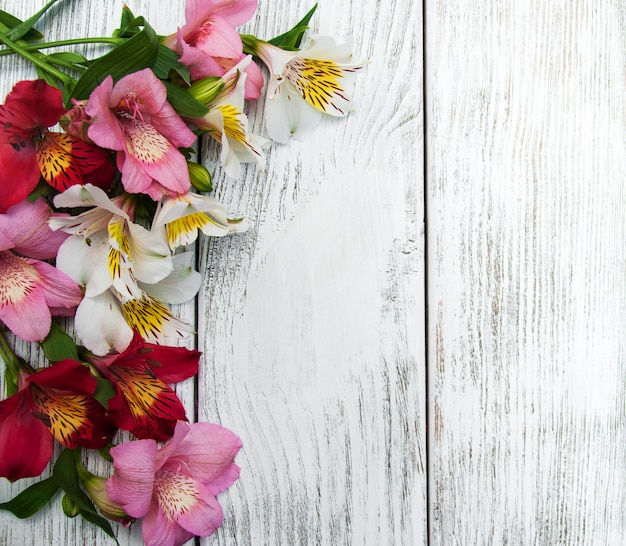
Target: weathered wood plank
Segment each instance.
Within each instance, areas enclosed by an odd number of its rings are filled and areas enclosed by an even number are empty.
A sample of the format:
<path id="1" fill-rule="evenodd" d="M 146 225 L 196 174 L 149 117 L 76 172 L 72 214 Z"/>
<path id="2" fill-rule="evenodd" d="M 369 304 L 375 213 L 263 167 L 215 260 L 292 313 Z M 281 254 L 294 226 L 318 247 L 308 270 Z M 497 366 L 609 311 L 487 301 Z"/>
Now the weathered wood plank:
<path id="1" fill-rule="evenodd" d="M 313 29 L 340 37 L 354 36 L 356 54 L 372 61 L 356 86 L 356 112 L 346 120 L 326 120 L 312 141 L 271 147 L 265 175 L 250 170 L 234 184 L 216 172 L 216 194 L 232 212 L 248 216 L 253 227 L 247 235 L 203 243 L 201 266 L 207 281 L 199 307 L 200 348 L 205 354 L 199 387 L 199 419 L 221 422 L 241 435 L 245 446 L 238 460 L 242 467 L 242 479 L 221 498 L 226 517 L 225 527 L 203 543 L 238 544 L 425 544 L 426 538 L 425 412 L 422 193 L 421 4 L 400 0 L 380 5 L 370 0 L 364 3 L 322 4 L 313 21 Z M 105 544 L 108 539 L 91 527 L 49 511 L 22 522 L 0 513 L 0 542 L 8 544 Z M 88 3 L 70 2 L 73 18 L 57 17 L 50 35 L 82 32 L 109 34 L 117 23 L 122 2 Z M 286 30 L 311 7 L 307 2 L 262 3 L 248 30 L 266 38 Z M 170 33 L 173 20 L 182 21 L 183 2 L 168 4 L 143 0 L 129 4 L 136 14 L 144 14 L 159 32 Z M 2 8 L 23 17 L 33 12 L 35 0 L 2 3 Z M 20 78 L 34 76 L 5 63 L 2 71 L 15 79 L 1 82 L 4 94 Z M 140 544 L 139 527 L 132 531 L 119 530 L 118 537 L 122 544 Z M 25 487 L 1 484 L 2 499 Z M 262 108 L 251 108 L 254 126 L 261 130 Z M 193 411 L 192 386 L 184 390 L 187 408 Z M 207 160 L 215 159 L 215 148 L 207 149 Z"/>
<path id="2" fill-rule="evenodd" d="M 426 3 L 426 70 L 429 356 L 431 532 L 432 544 L 623 544 L 626 536 L 625 460 L 623 456 L 625 424 L 626 229 L 624 179 L 626 168 L 624 89 L 626 20 L 622 2 L 610 0 L 566 1 L 549 2 L 430 1 Z"/>
<path id="3" fill-rule="evenodd" d="M 217 193 L 228 209 L 248 216 L 252 227 L 246 235 L 207 242 L 200 252 L 207 285 L 199 308 L 200 346 L 207 358 L 200 379 L 199 418 L 217 420 L 239 433 L 243 440 L 241 480 L 222 497 L 227 516 L 224 528 L 218 532 L 218 543 L 263 545 L 420 544 L 426 543 L 425 428 L 422 194 L 421 4 L 408 1 L 368 2 L 321 2 L 312 25 L 315 31 L 344 38 L 354 36 L 356 57 L 368 57 L 370 64 L 357 80 L 354 112 L 345 120 L 325 120 L 311 141 L 271 146 L 266 174 L 248 171 L 244 179 L 234 184 L 219 177 Z M 310 7 L 308 1 L 260 3 L 258 18 L 251 26 L 262 36 L 274 36 L 290 26 Z"/>

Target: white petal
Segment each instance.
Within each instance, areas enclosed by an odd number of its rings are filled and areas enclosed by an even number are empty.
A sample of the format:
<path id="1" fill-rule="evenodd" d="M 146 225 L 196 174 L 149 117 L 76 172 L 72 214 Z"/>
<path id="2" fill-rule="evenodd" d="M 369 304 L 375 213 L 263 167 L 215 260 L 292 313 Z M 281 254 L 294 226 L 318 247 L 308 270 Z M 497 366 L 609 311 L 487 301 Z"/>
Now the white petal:
<path id="1" fill-rule="evenodd" d="M 132 330 L 126 322 L 120 308 L 118 300 L 109 290 L 94 298 L 84 298 L 77 309 L 75 319 L 75 329 L 84 346 L 96 355 L 103 356 L 113 350 L 121 352 L 127 348 L 133 336 Z"/>
<path id="2" fill-rule="evenodd" d="M 277 86 L 273 94 L 268 93 L 265 105 L 265 114 L 267 133 L 272 140 L 281 143 L 287 143 L 291 137 L 304 141 L 317 127 L 321 119 L 322 113 L 308 104 L 287 81 L 281 85 Z"/>
<path id="3" fill-rule="evenodd" d="M 130 234 L 129 240 L 130 248 L 130 254 L 133 262 L 132 267 L 133 274 L 137 280 L 148 283 L 155 283 L 166 277 L 172 271 L 172 262 L 170 250 L 166 240 L 165 230 L 161 229 L 154 231 L 149 231 L 139 225 L 129 222 L 128 226 Z"/>
<path id="4" fill-rule="evenodd" d="M 191 265 L 191 261 L 194 255 L 190 252 L 185 252 L 174 256 L 174 268 L 170 275 L 158 283 L 149 285 L 144 283 L 140 285 L 149 295 L 160 301 L 172 304 L 176 304 L 183 303 L 192 299 L 198 292 L 202 281 L 202 277 L 199 272 L 195 271 Z"/>
<path id="5" fill-rule="evenodd" d="M 78 284 L 85 287 L 85 297 L 94 297 L 108 289 L 112 284 L 112 279 L 108 270 L 107 261 L 109 247 L 107 235 L 101 232 L 87 239 L 82 237 L 74 236 L 68 238 L 61 246 L 58 252 L 56 264 L 57 268 L 64 272 Z"/>
<path id="6" fill-rule="evenodd" d="M 120 208 L 115 204 L 115 200 L 110 200 L 105 191 L 91 184 L 77 185 L 72 186 L 54 198 L 55 207 L 60 208 L 70 208 L 77 207 L 96 206 L 109 211 L 115 215 L 124 217 L 125 219 L 129 219 L 128 215 Z"/>

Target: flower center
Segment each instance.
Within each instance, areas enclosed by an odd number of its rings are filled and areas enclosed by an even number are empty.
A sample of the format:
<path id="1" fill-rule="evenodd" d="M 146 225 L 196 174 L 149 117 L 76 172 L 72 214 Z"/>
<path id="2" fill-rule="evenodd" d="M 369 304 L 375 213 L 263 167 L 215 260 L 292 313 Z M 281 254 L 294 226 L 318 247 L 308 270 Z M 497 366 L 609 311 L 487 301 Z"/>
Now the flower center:
<path id="1" fill-rule="evenodd" d="M 120 101 L 115 111 L 118 116 L 124 118 L 131 120 L 136 123 L 138 119 L 143 122 L 143 116 L 140 110 L 141 100 L 135 93 L 129 91 Z"/>
<path id="2" fill-rule="evenodd" d="M 13 305 L 31 294 L 35 288 L 40 277 L 35 267 L 28 263 L 27 260 L 16 255 L 9 251 L 2 251 L 0 254 L 0 308 L 7 306 Z"/>
<path id="3" fill-rule="evenodd" d="M 163 509 L 168 518 L 172 520 L 174 515 L 180 515 L 184 514 L 192 508 L 198 501 L 200 493 L 194 480 L 190 477 L 183 474 L 178 474 L 167 468 L 163 468 L 156 473 L 154 486 L 158 499 L 159 504 Z"/>
<path id="4" fill-rule="evenodd" d="M 301 96 L 311 105 L 317 109 L 327 113 L 330 107 L 343 115 L 344 113 L 333 99 L 338 98 L 347 101 L 344 90 L 338 82 L 343 76 L 342 69 L 333 61 L 313 59 L 306 59 L 295 57 L 285 65 L 283 76 L 295 86 Z"/>

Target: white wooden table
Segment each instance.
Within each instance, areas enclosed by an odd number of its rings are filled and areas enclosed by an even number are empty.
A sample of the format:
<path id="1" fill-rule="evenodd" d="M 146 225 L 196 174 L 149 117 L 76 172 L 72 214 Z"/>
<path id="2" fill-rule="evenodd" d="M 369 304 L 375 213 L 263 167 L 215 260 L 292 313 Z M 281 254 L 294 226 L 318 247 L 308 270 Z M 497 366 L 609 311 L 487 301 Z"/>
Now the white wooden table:
<path id="1" fill-rule="evenodd" d="M 356 83 L 355 112 L 343 120 L 325 120 L 312 140 L 271 147 L 265 174 L 250 167 L 236 183 L 215 171 L 215 194 L 231 212 L 246 216 L 252 225 L 248 234 L 198 244 L 198 263 L 205 280 L 197 306 L 180 307 L 179 312 L 198 321 L 197 347 L 204 353 L 199 378 L 178 388 L 191 418 L 222 423 L 242 437 L 241 479 L 220 498 L 226 516 L 223 528 L 200 544 L 285 546 L 292 545 L 626 545 L 626 191 L 626 9 L 622 0 L 423 0 L 321 1 L 312 26 L 319 33 L 354 38 L 356 54 L 371 61 Z M 0 512 L 0 544 L 17 546 L 113 544 L 94 527 L 64 517 L 57 507 L 22 521 Z M 65 1 L 47 21 L 51 35 L 108 35 L 118 24 L 122 0 Z M 308 0 L 261 0 L 256 17 L 242 30 L 269 38 L 291 27 L 311 6 Z M 129 0 L 129 6 L 165 35 L 183 22 L 184 1 Z M 1 59 L 3 97 L 17 80 L 35 75 L 23 62 Z M 24 18 L 43 5 L 43 0 L 1 0 L 0 7 Z M 0 500 L 6 500 L 30 483 L 1 481 Z M 141 544 L 139 525 L 133 530 L 118 528 L 120 544 Z M 254 125 L 261 132 L 261 105 L 250 110 Z M 216 148 L 205 149 L 207 163 L 214 164 Z"/>

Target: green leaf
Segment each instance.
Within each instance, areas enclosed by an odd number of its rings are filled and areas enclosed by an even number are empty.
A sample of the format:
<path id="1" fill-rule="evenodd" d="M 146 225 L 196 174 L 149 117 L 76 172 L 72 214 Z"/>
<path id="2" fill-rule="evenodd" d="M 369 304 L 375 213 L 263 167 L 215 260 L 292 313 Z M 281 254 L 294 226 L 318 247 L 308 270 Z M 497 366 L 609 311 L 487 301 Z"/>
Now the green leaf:
<path id="1" fill-rule="evenodd" d="M 114 31 L 113 36 L 116 37 L 128 37 L 132 36 L 138 32 L 137 25 L 132 24 L 137 20 L 128 6 L 124 5 L 122 11 L 121 21 L 120 24 L 120 28 Z"/>
<path id="2" fill-rule="evenodd" d="M 53 478 L 80 510 L 82 516 L 102 529 L 117 542 L 109 521 L 98 514 L 92 502 L 85 492 L 81 489 L 77 466 L 79 463 L 80 449 L 64 449 L 57 459 L 53 469 Z"/>
<path id="3" fill-rule="evenodd" d="M 70 65 L 89 66 L 89 61 L 85 57 L 79 54 L 71 52 L 59 52 L 55 53 L 47 54 L 47 58 L 53 61 L 58 61 L 61 63 L 72 64 Z"/>
<path id="4" fill-rule="evenodd" d="M 108 401 L 116 395 L 116 391 L 114 387 L 112 382 L 102 377 L 95 376 L 96 384 L 96 389 L 93 396 L 105 409 L 108 409 Z"/>
<path id="5" fill-rule="evenodd" d="M 160 43 L 155 63 L 152 66 L 153 71 L 158 78 L 162 80 L 166 80 L 169 78 L 172 71 L 178 74 L 183 81 L 188 84 L 190 83 L 190 73 L 188 68 L 180 62 L 177 54 L 167 47 Z"/>
<path id="6" fill-rule="evenodd" d="M 21 519 L 28 518 L 37 512 L 47 504 L 59 489 L 57 482 L 52 478 L 48 478 L 32 485 L 8 502 L 0 503 L 0 509 L 6 510 L 11 512 L 17 517 Z"/>
<path id="7" fill-rule="evenodd" d="M 54 321 L 52 321 L 51 329 L 48 335 L 40 344 L 47 359 L 54 362 L 66 359 L 78 360 L 79 359 L 76 345 L 70 336 Z"/>
<path id="8" fill-rule="evenodd" d="M 304 32 L 309 28 L 308 24 L 314 13 L 317 7 L 317 2 L 302 19 L 292 29 L 268 41 L 271 44 L 286 50 L 297 50 L 300 46 Z"/>
<path id="9" fill-rule="evenodd" d="M 16 41 L 24 37 L 28 33 L 41 17 L 57 0 L 50 0 L 42 9 L 28 19 L 21 23 L 13 27 L 10 32 L 6 33 L 7 38 L 12 41 Z"/>
<path id="10" fill-rule="evenodd" d="M 4 25 L 10 29 L 14 28 L 23 23 L 22 21 L 14 16 L 0 9 L 0 25 Z M 43 34 L 37 30 L 32 27 L 28 32 L 20 38 L 29 42 L 41 40 L 44 38 Z"/>
<path id="11" fill-rule="evenodd" d="M 157 35 L 150 25 L 145 23 L 144 29 L 105 55 L 94 61 L 78 80 L 72 94 L 73 99 L 87 99 L 95 87 L 101 83 L 110 74 L 115 82 L 126 75 L 151 66 L 157 57 L 159 43 Z"/>
<path id="12" fill-rule="evenodd" d="M 209 112 L 209 109 L 190 95 L 186 90 L 175 84 L 168 82 L 162 82 L 165 84 L 167 91 L 167 100 L 180 116 L 191 118 L 199 118 L 205 115 Z"/>

